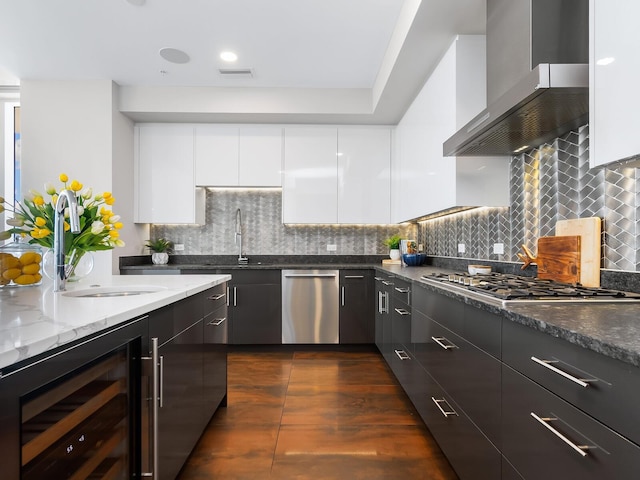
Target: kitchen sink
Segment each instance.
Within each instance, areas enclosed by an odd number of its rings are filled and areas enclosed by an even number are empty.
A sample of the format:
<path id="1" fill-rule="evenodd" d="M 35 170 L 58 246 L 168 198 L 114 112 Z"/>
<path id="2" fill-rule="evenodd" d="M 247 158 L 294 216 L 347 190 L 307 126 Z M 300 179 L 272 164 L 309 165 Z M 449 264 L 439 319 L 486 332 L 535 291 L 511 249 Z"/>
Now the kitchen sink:
<path id="1" fill-rule="evenodd" d="M 107 298 L 142 295 L 156 292 L 166 290 L 166 287 L 147 285 L 129 285 L 127 286 L 93 287 L 85 289 L 65 292 L 61 295 L 68 297 L 81 298 Z"/>

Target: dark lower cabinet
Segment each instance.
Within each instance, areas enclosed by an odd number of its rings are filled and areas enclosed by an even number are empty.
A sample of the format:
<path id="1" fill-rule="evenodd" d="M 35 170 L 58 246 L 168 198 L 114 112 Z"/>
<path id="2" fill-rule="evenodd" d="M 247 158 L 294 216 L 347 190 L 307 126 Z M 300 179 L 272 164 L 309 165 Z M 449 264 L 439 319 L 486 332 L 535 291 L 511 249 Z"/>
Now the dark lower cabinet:
<path id="1" fill-rule="evenodd" d="M 525 479 L 626 479 L 637 478 L 640 471 L 640 448 L 560 398 L 505 365 L 503 369 L 503 410 L 502 414 L 503 454 Z"/>
<path id="2" fill-rule="evenodd" d="M 155 338 L 158 343 L 157 373 L 159 378 L 156 407 L 158 414 L 157 445 L 158 469 L 154 479 L 175 479 L 218 406 L 226 403 L 226 285 L 220 285 L 201 293 L 191 296 L 174 304 L 152 312 L 149 318 L 149 338 L 152 345 Z M 151 427 L 149 436 L 152 440 L 154 433 Z M 155 408 L 151 404 L 150 413 Z M 152 446 L 149 453 L 153 453 Z"/>
<path id="3" fill-rule="evenodd" d="M 339 274 L 340 290 L 339 331 L 339 343 L 344 344 L 371 344 L 375 342 L 374 307 L 373 297 L 374 293 L 374 282 L 372 269 L 365 270 L 341 270 Z"/>
<path id="4" fill-rule="evenodd" d="M 228 283 L 227 299 L 229 322 L 229 344 L 282 344 L 282 318 L 281 279 L 280 270 L 234 270 L 226 272 L 232 274 L 232 280 Z"/>

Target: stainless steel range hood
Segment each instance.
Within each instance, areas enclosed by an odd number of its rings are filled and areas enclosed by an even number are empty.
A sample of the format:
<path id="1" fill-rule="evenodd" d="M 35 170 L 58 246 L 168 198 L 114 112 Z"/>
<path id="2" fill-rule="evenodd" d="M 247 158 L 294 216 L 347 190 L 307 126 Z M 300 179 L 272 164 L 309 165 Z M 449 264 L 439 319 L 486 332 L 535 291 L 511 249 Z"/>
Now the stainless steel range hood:
<path id="1" fill-rule="evenodd" d="M 487 0 L 487 86 L 489 106 L 442 144 L 444 156 L 482 156 L 511 155 L 536 147 L 588 122 L 589 104 L 588 95 L 588 0 Z"/>

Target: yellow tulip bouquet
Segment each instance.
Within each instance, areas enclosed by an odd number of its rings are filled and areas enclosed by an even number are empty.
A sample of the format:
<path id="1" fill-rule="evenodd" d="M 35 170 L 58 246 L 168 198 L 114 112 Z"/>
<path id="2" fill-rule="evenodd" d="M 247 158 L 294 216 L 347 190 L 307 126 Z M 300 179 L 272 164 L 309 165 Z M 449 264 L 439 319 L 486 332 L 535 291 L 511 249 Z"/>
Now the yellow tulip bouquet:
<path id="1" fill-rule="evenodd" d="M 84 188 L 82 183 L 75 180 L 69 182 L 67 174 L 60 174 L 59 179 L 63 185 L 61 189 L 69 189 L 76 193 L 80 223 L 80 232 L 76 234 L 70 232 L 70 226 L 66 220 L 64 226 L 64 238 L 65 254 L 69 259 L 74 251 L 74 256 L 78 261 L 85 252 L 107 250 L 126 245 L 119 237 L 119 231 L 123 226 L 118 215 L 109 209 L 115 200 L 110 192 L 94 195 L 91 188 Z M 6 203 L 4 198 L 0 197 L 0 213 L 5 210 L 13 213 L 13 218 L 8 219 L 6 223 L 12 227 L 0 234 L 0 239 L 6 239 L 15 234 L 25 237 L 30 236 L 29 243 L 53 249 L 54 237 L 54 207 L 58 199 L 58 190 L 48 182 L 45 186 L 45 193 L 50 196 L 49 201 L 45 201 L 44 195 L 32 189 L 22 202 L 17 202 L 15 206 Z M 68 210 L 65 215 L 68 219 Z"/>

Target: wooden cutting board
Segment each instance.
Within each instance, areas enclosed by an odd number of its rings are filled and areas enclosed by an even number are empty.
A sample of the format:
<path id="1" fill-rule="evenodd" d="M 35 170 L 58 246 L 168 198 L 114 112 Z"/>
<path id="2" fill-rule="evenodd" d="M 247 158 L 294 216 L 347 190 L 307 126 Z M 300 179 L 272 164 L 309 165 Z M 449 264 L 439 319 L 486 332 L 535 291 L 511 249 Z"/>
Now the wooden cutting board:
<path id="1" fill-rule="evenodd" d="M 601 237 L 602 222 L 599 216 L 579 219 L 563 220 L 556 222 L 556 236 L 577 235 L 581 237 L 580 248 L 581 253 L 580 268 L 580 283 L 585 286 L 590 287 L 600 287 L 601 247 L 602 242 Z"/>
<path id="2" fill-rule="evenodd" d="M 538 240 L 536 261 L 538 268 L 538 278 L 553 280 L 560 282 L 576 284 L 580 281 L 580 265 L 581 250 L 580 248 L 581 240 L 580 236 L 555 236 L 553 237 L 540 237 Z"/>

